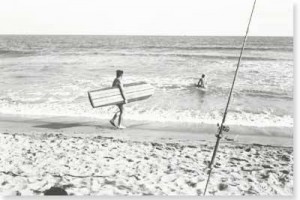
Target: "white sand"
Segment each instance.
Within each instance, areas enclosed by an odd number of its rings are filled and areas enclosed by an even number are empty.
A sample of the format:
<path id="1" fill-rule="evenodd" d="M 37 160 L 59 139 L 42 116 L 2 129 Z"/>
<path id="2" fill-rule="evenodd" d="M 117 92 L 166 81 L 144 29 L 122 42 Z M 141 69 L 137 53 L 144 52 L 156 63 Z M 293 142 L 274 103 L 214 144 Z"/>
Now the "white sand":
<path id="1" fill-rule="evenodd" d="M 53 186 L 63 187 L 71 195 L 202 195 L 207 177 L 207 167 L 211 156 L 214 143 L 210 142 L 196 141 L 190 143 L 170 140 L 156 140 L 134 141 L 122 138 L 102 136 L 96 134 L 87 136 L 79 136 L 75 134 L 60 134 L 59 131 L 48 130 L 42 134 L 35 134 L 34 132 L 16 133 L 12 131 L 0 133 L 0 194 L 5 195 L 42 195 L 42 192 Z M 293 149 L 289 147 L 267 146 L 247 144 L 221 143 L 216 160 L 216 166 L 212 175 L 207 195 L 293 195 Z"/>

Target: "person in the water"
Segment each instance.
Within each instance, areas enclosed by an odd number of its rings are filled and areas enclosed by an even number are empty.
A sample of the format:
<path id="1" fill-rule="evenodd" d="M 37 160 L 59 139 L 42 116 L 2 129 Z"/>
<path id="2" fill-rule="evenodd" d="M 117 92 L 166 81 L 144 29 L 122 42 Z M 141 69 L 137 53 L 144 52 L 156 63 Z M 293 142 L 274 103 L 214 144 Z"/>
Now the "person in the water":
<path id="1" fill-rule="evenodd" d="M 199 80 L 197 86 L 197 87 L 206 88 L 205 83 L 205 74 L 202 74 L 202 76 Z"/>
<path id="2" fill-rule="evenodd" d="M 119 112 L 118 110 L 110 121 L 111 124 L 116 127 L 120 129 L 122 129 L 127 128 L 122 124 L 123 118 L 124 108 L 124 104 L 128 103 L 124 93 L 122 78 L 123 76 L 123 71 L 121 70 L 117 70 L 116 73 L 116 77 L 113 82 L 112 87 L 118 87 L 120 90 L 121 96 L 123 97 L 124 101 L 123 103 L 117 105 L 119 109 Z M 118 123 L 118 125 L 115 124 L 115 121 L 118 116 L 119 116 Z"/>

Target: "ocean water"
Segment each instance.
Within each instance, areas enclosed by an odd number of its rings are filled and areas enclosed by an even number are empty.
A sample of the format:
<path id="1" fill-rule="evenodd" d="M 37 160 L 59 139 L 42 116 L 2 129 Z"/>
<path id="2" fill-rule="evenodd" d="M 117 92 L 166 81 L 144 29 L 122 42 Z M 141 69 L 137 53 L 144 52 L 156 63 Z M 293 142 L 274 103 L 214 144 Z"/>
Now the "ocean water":
<path id="1" fill-rule="evenodd" d="M 145 81 L 155 86 L 155 94 L 150 98 L 143 101 L 127 104 L 125 118 L 129 120 L 135 120 L 184 123 L 207 124 L 215 124 L 220 122 L 224 111 L 243 39 L 242 37 L 189 37 L 131 36 L 12 36 L 0 35 L 0 113 L 7 114 L 54 116 L 76 116 L 89 117 L 97 119 L 110 119 L 116 110 L 115 106 L 93 109 L 89 103 L 86 91 L 110 86 L 115 76 L 115 70 L 120 69 L 124 70 L 124 83 Z M 293 127 L 293 37 L 249 37 L 245 49 L 232 99 L 227 117 L 227 124 L 261 127 Z M 197 83 L 202 73 L 206 74 L 208 88 L 206 92 L 196 89 L 193 85 Z"/>

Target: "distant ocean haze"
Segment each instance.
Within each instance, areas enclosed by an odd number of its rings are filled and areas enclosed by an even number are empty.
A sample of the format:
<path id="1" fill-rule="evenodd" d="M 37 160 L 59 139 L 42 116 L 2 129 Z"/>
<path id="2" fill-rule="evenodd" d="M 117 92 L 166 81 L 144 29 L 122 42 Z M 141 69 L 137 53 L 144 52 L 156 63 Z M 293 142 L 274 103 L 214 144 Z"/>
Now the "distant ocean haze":
<path id="1" fill-rule="evenodd" d="M 111 117 L 116 109 L 115 106 L 93 109 L 89 103 L 86 91 L 111 86 L 117 69 L 124 69 L 124 83 L 145 81 L 155 86 L 155 93 L 151 98 L 126 105 L 125 118 L 130 120 L 188 123 L 200 123 L 215 124 L 220 122 L 224 111 L 241 47 L 243 37 L 195 37 L 125 36 L 33 36 L 1 35 L 0 40 L 0 72 L 2 76 L 0 83 L 0 112 L 6 114 L 77 116 L 107 119 Z M 231 124 L 261 127 L 275 126 L 282 127 L 293 127 L 293 37 L 249 37 L 246 45 L 228 114 L 227 123 Z M 204 92 L 194 87 L 202 74 L 206 74 L 208 90 Z"/>

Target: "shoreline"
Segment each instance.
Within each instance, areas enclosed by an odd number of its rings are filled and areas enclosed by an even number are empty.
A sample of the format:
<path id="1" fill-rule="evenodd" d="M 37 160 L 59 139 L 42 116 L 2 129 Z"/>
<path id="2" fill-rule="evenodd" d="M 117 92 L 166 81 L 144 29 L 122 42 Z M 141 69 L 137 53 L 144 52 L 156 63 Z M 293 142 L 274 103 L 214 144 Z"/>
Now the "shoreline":
<path id="1" fill-rule="evenodd" d="M 110 136 L 116 138 L 137 141 L 151 140 L 156 141 L 165 141 L 172 140 L 178 142 L 194 143 L 203 141 L 214 142 L 216 141 L 215 133 L 217 132 L 217 126 L 209 124 L 195 124 L 162 123 L 138 121 L 126 121 L 127 128 L 123 130 L 119 130 L 111 126 L 108 120 L 100 120 L 93 118 L 54 116 L 27 116 L 0 114 L 0 132 L 33 134 L 54 133 L 59 133 L 70 137 L 79 135 L 84 137 L 105 136 Z M 221 142 L 230 142 L 246 144 L 255 144 L 293 147 L 293 128 L 280 127 L 254 127 L 230 126 L 230 130 L 228 133 L 224 132 L 224 136 Z M 284 135 L 280 133 L 284 131 Z"/>

